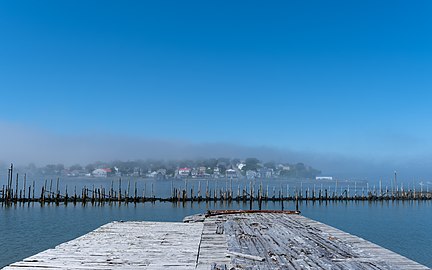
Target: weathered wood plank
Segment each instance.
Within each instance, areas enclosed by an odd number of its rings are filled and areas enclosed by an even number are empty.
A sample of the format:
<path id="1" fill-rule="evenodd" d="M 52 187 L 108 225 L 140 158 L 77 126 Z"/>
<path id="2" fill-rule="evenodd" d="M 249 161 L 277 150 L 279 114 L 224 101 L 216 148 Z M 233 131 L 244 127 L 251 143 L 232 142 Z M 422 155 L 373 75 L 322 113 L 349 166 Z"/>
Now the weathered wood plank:
<path id="1" fill-rule="evenodd" d="M 208 216 L 200 223 L 195 223 L 203 217 L 186 219 L 188 223 L 137 222 L 111 223 L 76 239 L 30 257 L 5 268 L 9 270 L 26 269 L 44 270 L 81 269 L 147 269 L 151 270 L 168 269 L 196 269 L 200 270 L 219 269 L 327 269 L 384 270 L 395 269 L 424 270 L 428 268 L 370 242 L 316 221 L 297 215 L 289 215 L 285 213 L 255 212 L 251 213 L 233 213 L 224 215 Z"/>
<path id="2" fill-rule="evenodd" d="M 230 263 L 230 259 L 226 256 L 228 251 L 227 245 L 226 238 L 220 228 L 225 221 L 225 220 L 218 217 L 213 217 L 205 220 L 202 232 L 202 235 L 199 252 L 199 256 L 197 262 L 197 269 L 224 269 L 223 266 Z"/>
<path id="3" fill-rule="evenodd" d="M 51 268 L 56 269 L 140 269 L 195 269 L 203 223 L 197 223 L 186 224 L 180 223 L 148 222 L 128 222 L 122 223 L 116 222 L 105 225 L 90 233 L 69 242 L 61 244 L 54 249 L 48 250 L 6 267 L 5 269 L 47 269 Z"/>
<path id="4" fill-rule="evenodd" d="M 244 269 L 348 269 L 430 269 L 358 237 L 354 236 L 318 222 L 296 215 L 286 215 L 279 213 L 255 213 L 253 214 L 236 214 L 226 215 L 225 230 L 229 252 L 242 254 L 244 256 L 232 256 L 231 263 L 234 267 Z M 257 257 L 265 260 L 250 260 Z"/>

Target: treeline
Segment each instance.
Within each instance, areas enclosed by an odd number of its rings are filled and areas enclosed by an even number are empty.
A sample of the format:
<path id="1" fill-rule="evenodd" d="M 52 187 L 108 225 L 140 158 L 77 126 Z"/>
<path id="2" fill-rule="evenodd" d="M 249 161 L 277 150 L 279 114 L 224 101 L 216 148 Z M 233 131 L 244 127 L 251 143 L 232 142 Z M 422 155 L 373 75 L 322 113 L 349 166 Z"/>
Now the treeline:
<path id="1" fill-rule="evenodd" d="M 37 167 L 33 164 L 28 165 L 25 169 L 26 171 L 41 175 L 76 176 L 90 175 L 97 169 L 109 169 L 110 175 L 131 176 L 140 176 L 144 177 L 148 174 L 154 172 L 161 172 L 164 176 L 171 177 L 176 177 L 180 168 L 190 168 L 192 172 L 195 170 L 210 176 L 217 175 L 224 176 L 227 170 L 235 171 L 240 176 L 251 177 L 275 177 L 298 178 L 313 178 L 321 173 L 320 171 L 302 163 L 295 163 L 295 164 L 270 161 L 264 162 L 256 158 L 252 157 L 247 159 L 231 158 L 217 158 L 177 160 L 151 160 L 153 159 L 144 160 L 122 161 L 118 160 L 110 162 L 103 162 L 99 161 L 84 165 L 78 164 L 67 166 L 63 164 L 51 164 L 41 167 Z"/>

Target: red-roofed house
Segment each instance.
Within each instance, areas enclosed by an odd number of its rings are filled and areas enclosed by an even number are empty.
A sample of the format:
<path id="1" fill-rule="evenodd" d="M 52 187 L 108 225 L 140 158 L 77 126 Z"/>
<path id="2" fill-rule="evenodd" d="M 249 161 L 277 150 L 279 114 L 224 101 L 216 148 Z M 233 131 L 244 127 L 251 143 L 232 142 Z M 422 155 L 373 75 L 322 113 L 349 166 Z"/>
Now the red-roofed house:
<path id="1" fill-rule="evenodd" d="M 178 171 L 178 175 L 184 177 L 186 177 L 190 175 L 191 171 L 191 169 L 189 168 L 184 167 L 186 168 L 180 168 Z"/>

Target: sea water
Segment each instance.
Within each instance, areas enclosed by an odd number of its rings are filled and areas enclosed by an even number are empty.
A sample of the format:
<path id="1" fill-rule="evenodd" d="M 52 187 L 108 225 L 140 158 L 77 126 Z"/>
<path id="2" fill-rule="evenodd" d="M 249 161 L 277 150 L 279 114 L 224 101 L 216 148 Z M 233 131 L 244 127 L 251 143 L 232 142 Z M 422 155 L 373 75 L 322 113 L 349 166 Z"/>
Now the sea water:
<path id="1" fill-rule="evenodd" d="M 163 202 L 149 203 L 151 202 L 134 204 L 117 203 L 100 205 L 62 204 L 58 205 L 33 203 L 9 206 L 0 206 L 0 227 L 1 231 L 0 262 L 1 267 L 85 234 L 108 222 L 123 220 L 179 222 L 186 216 L 205 212 L 212 209 L 249 209 L 249 203 L 225 202 L 177 203 Z M 382 201 L 370 202 L 366 201 L 352 202 L 339 201 L 327 202 L 320 202 L 302 201 L 299 206 L 303 216 L 317 220 L 375 243 L 432 268 L 432 201 Z M 173 185 L 193 187 L 197 188 L 197 182 L 181 183 L 177 182 L 173 184 L 171 181 L 157 182 L 139 183 L 139 190 L 143 193 L 144 185 L 149 195 L 153 183 L 153 192 L 170 194 L 170 190 Z M 307 188 L 308 183 L 280 182 L 273 182 L 275 188 L 283 185 L 283 189 Z M 262 209 L 275 210 L 280 210 L 283 206 L 278 202 L 268 202 L 262 204 Z M 218 188 L 224 188 L 231 185 L 231 181 L 214 181 L 208 184 Z M 295 202 L 284 202 L 284 209 L 295 209 Z M 111 181 L 97 180 L 96 185 L 111 186 Z M 69 183 L 68 190 L 72 184 L 80 187 L 83 183 L 76 181 Z M 204 189 L 207 181 L 202 181 L 199 185 Z M 129 181 L 123 181 L 123 189 L 127 187 Z M 244 185 L 251 185 L 250 181 L 244 181 Z M 254 203 L 253 208 L 258 210 L 258 204 Z M 236 181 L 232 184 L 240 186 L 240 182 Z M 92 187 L 95 183 L 84 182 Z M 252 183 L 256 188 L 261 183 Z M 365 188 L 359 184 L 359 191 Z M 270 187 L 270 196 L 274 188 Z M 133 191 L 134 181 L 130 187 Z M 64 182 L 60 187 L 65 188 Z M 313 187 L 309 182 L 309 188 Z M 234 185 L 233 190 L 238 189 Z"/>
<path id="2" fill-rule="evenodd" d="M 161 203 L 116 204 L 99 206 L 88 204 L 86 206 L 69 204 L 60 206 L 50 205 L 41 206 L 37 203 L 24 206 L 0 207 L 0 227 L 2 231 L 0 250 L 0 266 L 3 266 L 82 235 L 106 223 L 117 220 L 170 221 L 181 221 L 185 216 L 204 212 L 209 209 L 248 209 L 250 204 L 234 203 L 212 203 Z M 428 266 L 432 268 L 432 232 L 432 205 L 430 201 L 414 202 L 340 202 L 320 203 L 304 202 L 299 205 L 302 215 L 325 223 L 373 242 Z M 263 203 L 263 209 L 281 209 L 280 203 Z M 285 209 L 294 209 L 294 203 L 285 203 Z M 254 208 L 258 207 L 255 203 Z"/>

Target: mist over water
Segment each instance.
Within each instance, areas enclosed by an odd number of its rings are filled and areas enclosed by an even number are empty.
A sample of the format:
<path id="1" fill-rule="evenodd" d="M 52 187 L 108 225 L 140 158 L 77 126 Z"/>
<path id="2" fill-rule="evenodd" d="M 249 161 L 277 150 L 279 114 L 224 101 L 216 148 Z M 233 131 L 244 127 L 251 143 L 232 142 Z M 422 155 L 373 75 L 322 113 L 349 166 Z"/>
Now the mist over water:
<path id="1" fill-rule="evenodd" d="M 321 170 L 324 175 L 330 175 L 341 178 L 378 181 L 380 179 L 386 181 L 392 179 L 394 170 L 397 170 L 401 180 L 408 182 L 432 179 L 432 171 L 429 166 L 432 162 L 432 157 L 422 155 L 415 157 L 410 156 L 389 158 L 371 155 L 366 157 L 358 156 L 354 153 L 331 153 L 293 150 L 271 146 L 248 146 L 240 144 L 222 142 L 216 143 L 194 142 L 176 139 L 169 139 L 171 134 L 167 134 L 167 139 L 158 139 L 133 136 L 98 134 L 85 134 L 81 135 L 65 134 L 58 134 L 39 129 L 0 122 L 0 147 L 1 151 L 0 160 L 0 167 L 5 168 L 11 161 L 19 166 L 24 166 L 30 163 L 34 163 L 40 166 L 48 164 L 55 164 L 62 163 L 67 165 L 92 163 L 98 161 L 158 159 L 165 160 L 209 158 L 217 158 L 221 157 L 238 158 L 256 157 L 263 161 L 287 162 L 292 163 L 301 162 Z"/>

